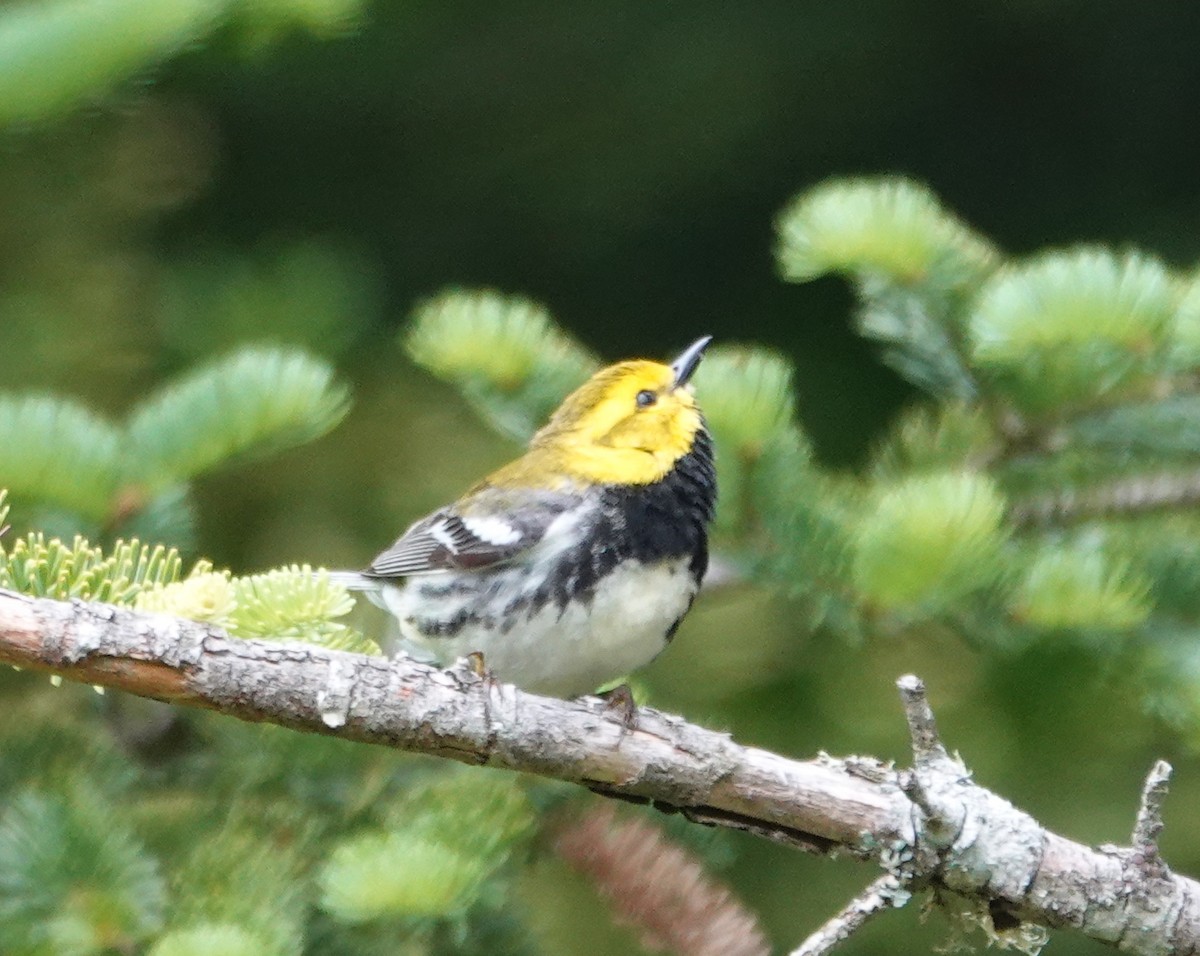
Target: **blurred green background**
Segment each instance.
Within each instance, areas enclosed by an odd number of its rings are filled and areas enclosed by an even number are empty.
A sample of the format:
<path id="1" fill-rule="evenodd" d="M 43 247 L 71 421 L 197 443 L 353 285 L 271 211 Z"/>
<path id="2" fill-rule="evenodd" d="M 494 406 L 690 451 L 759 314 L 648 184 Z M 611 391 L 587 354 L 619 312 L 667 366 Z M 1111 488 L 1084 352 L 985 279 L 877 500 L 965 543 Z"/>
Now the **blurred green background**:
<path id="1" fill-rule="evenodd" d="M 1193 120 L 1200 93 L 1200 6 L 1175 2 L 875 0 L 859 3 L 371 3 L 355 18 L 284 24 L 262 0 L 216 31 L 57 120 L 20 122 L 0 134 L 0 379 L 6 388 L 64 391 L 115 413 L 164 376 L 242 340 L 298 341 L 335 359 L 356 396 L 350 418 L 320 442 L 204 480 L 199 487 L 200 553 L 241 573 L 293 561 L 359 567 L 414 519 L 517 451 L 478 422 L 453 390 L 411 367 L 394 341 L 415 303 L 449 286 L 490 286 L 543 301 L 566 328 L 605 357 L 663 356 L 701 333 L 774 345 L 797 362 L 800 415 L 826 465 L 855 468 L 881 429 L 913 394 L 850 329 L 851 294 L 837 280 L 787 286 L 774 274 L 772 219 L 795 192 L 832 175 L 898 171 L 929 183 L 948 205 L 1012 253 L 1083 240 L 1143 244 L 1182 266 L 1200 259 L 1200 127 Z M 1200 767 L 1189 744 L 1142 714 L 1136 700 L 1082 651 L 1041 647 L 985 660 L 952 636 L 935 634 L 855 646 L 797 630 L 770 593 L 744 592 L 701 601 L 669 651 L 646 672 L 653 703 L 790 755 L 858 752 L 905 760 L 905 733 L 892 681 L 909 670 L 926 678 L 948 742 L 988 784 L 1061 833 L 1086 842 L 1127 840 L 1143 773 L 1161 755 L 1178 767 L 1164 844 L 1170 863 L 1200 874 L 1200 821 L 1184 810 L 1200 798 Z M 873 875 L 864 866 L 810 859 L 745 836 L 727 877 L 781 947 L 793 946 Z M 547 953 L 620 953 L 632 947 L 584 885 L 548 858 L 524 882 Z M 910 908 L 876 922 L 846 953 L 924 952 L 946 936 L 946 924 Z M 1054 953 L 1101 953 L 1105 948 L 1065 936 L 1052 941 Z"/>

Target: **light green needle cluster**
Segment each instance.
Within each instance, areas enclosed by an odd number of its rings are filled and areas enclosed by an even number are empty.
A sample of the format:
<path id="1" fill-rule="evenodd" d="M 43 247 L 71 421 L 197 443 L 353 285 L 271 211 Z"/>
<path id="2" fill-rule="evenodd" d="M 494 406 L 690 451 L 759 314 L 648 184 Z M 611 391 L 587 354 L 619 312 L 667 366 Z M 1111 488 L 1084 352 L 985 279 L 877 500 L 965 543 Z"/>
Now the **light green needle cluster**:
<path id="1" fill-rule="evenodd" d="M 174 863 L 174 881 L 190 890 L 170 911 L 166 931 L 151 950 L 151 956 L 200 956 L 217 953 L 239 956 L 244 952 L 262 956 L 290 956 L 300 952 L 304 935 L 305 901 L 303 871 L 309 841 L 303 829 L 296 833 L 297 821 L 282 821 L 269 812 L 254 814 L 252 820 L 243 820 L 244 812 L 236 810 L 220 826 L 195 843 L 186 857 Z"/>
<path id="2" fill-rule="evenodd" d="M 187 545 L 195 530 L 188 485 L 198 477 L 233 462 L 268 455 L 314 439 L 332 429 L 349 410 L 349 393 L 328 362 L 297 349 L 247 345 L 171 380 L 138 403 L 123 421 L 108 420 L 67 397 L 0 393 L 0 445 L 6 450 L 0 462 L 0 482 L 24 507 L 23 514 L 53 515 L 53 528 L 61 534 L 155 534 Z"/>
<path id="3" fill-rule="evenodd" d="M 297 565 L 235 578 L 227 572 L 216 572 L 206 563 L 200 563 L 186 579 L 140 594 L 136 603 L 138 610 L 165 613 L 214 624 L 236 637 L 304 641 L 335 649 L 366 653 L 378 652 L 378 647 L 338 619 L 352 611 L 354 602 L 344 587 L 331 581 L 328 572 L 305 565 Z"/>
<path id="4" fill-rule="evenodd" d="M 950 213 L 926 187 L 900 178 L 831 181 L 801 194 L 785 210 L 777 222 L 777 260 L 784 279 L 803 282 L 828 273 L 841 273 L 853 282 L 861 303 L 855 319 L 862 334 L 883 344 L 883 358 L 918 385 L 937 394 L 969 399 L 978 395 L 978 384 L 963 352 L 962 303 L 1003 261 L 993 246 Z"/>
<path id="5" fill-rule="evenodd" d="M 431 300 L 417 309 L 403 345 L 411 358 L 437 376 L 454 384 L 482 417 L 500 431 L 524 441 L 542 424 L 566 394 L 598 368 L 597 359 L 554 325 L 545 309 L 526 299 L 484 290 L 475 292 L 452 291 Z"/>
<path id="6" fill-rule="evenodd" d="M 177 51 L 184 44 L 209 32 L 221 21 L 230 4 L 225 0 L 176 0 L 154 3 L 131 0 L 84 4 L 60 0 L 56 2 L 9 4 L 0 13 L 0 126 L 60 115 L 86 97 L 93 96 Z"/>
<path id="7" fill-rule="evenodd" d="M 77 535 L 70 544 L 34 531 L 10 541 L 0 539 L 0 588 L 58 600 L 78 599 L 133 606 L 144 611 L 169 614 L 220 626 L 236 637 L 298 640 L 361 653 L 377 653 L 379 647 L 339 620 L 350 612 L 354 602 L 345 588 L 331 581 L 327 572 L 302 564 L 235 578 L 227 571 L 215 571 L 207 561 L 198 561 L 187 576 L 182 575 L 183 561 L 176 548 L 119 540 L 106 549 Z M 8 512 L 5 490 L 0 489 L 0 529 Z"/>
<path id="8" fill-rule="evenodd" d="M 485 872 L 473 859 L 449 852 L 439 843 L 401 830 L 383 833 L 371 833 L 349 839 L 334 850 L 321 873 L 322 907 L 348 922 L 355 923 L 390 917 L 429 917 L 449 915 L 462 908 L 471 900 Z"/>
<path id="9" fill-rule="evenodd" d="M 203 923 L 184 929 L 170 931 L 162 935 L 149 951 L 149 956 L 210 956 L 216 952 L 224 956 L 274 956 L 274 952 L 268 946 L 263 939 L 246 929 L 235 924 L 215 923 Z"/>
<path id="10" fill-rule="evenodd" d="M 876 487 L 865 503 L 855 538 L 853 571 L 856 587 L 867 600 L 888 609 L 905 610 L 921 608 L 927 613 L 944 609 L 974 590 L 986 588 L 998 578 L 1002 570 L 1001 553 L 1005 538 L 1003 497 L 989 477 L 968 472 L 945 472 L 922 475 Z"/>
<path id="11" fill-rule="evenodd" d="M 744 460 L 762 456 L 764 449 L 795 425 L 794 370 L 789 360 L 780 354 L 765 348 L 715 344 L 704 358 L 704 376 L 697 378 L 696 390 L 707 423 L 719 441 L 722 451 Z"/>
<path id="12" fill-rule="evenodd" d="M 809 442 L 796 422 L 793 366 L 783 355 L 763 347 L 717 344 L 710 348 L 696 382 L 697 396 L 718 450 L 720 486 L 717 514 L 717 528 L 728 533 L 731 544 L 761 520 L 757 502 L 763 501 L 756 486 L 762 475 L 772 472 L 782 465 L 797 476 L 811 471 Z M 743 561 L 755 559 L 751 548 L 740 556 Z"/>
<path id="13" fill-rule="evenodd" d="M 511 776 L 469 774 L 460 771 L 440 776 L 414 788 L 390 810 L 391 826 L 354 836 L 336 845 L 319 874 L 323 908 L 351 923 L 400 918 L 456 917 L 474 902 L 483 883 L 517 854 L 523 851 L 535 831 L 536 813 L 524 791 Z M 465 814 L 472 819 L 470 828 L 459 825 Z"/>
<path id="14" fill-rule="evenodd" d="M 293 566 L 238 578 L 234 583 L 234 610 L 230 617 L 231 628 L 237 636 L 310 640 L 312 634 L 319 634 L 318 644 L 361 650 L 367 646 L 345 626 L 333 620 L 349 613 L 354 602 L 345 588 L 330 581 L 327 571 L 314 571 L 309 565 Z"/>
<path id="15" fill-rule="evenodd" d="M 1168 360 L 1170 369 L 1186 370 L 1200 367 L 1200 273 L 1194 272 L 1175 283 L 1177 300 L 1170 337 L 1170 353 Z"/>
<path id="16" fill-rule="evenodd" d="M 113 90 L 221 28 L 231 29 L 248 49 L 260 49 L 296 28 L 325 35 L 345 30 L 361 8 L 360 0 L 105 0 L 82 3 L 77 0 L 24 0 L 0 6 L 0 127 L 54 119 Z"/>
<path id="17" fill-rule="evenodd" d="M 787 206 L 778 219 L 778 258 L 784 277 L 795 282 L 809 280 L 829 272 L 882 277 L 902 284 L 934 280 L 948 284 L 966 281 L 993 268 L 1000 258 L 992 246 L 944 208 L 932 191 L 921 184 L 900 178 L 831 181 L 804 193 Z"/>
<path id="18" fill-rule="evenodd" d="M 229 356 L 189 372 L 140 405 L 130 417 L 126 426 L 132 465 L 124 479 L 155 492 L 194 477 L 221 465 L 248 455 L 264 455 L 307 442 L 327 432 L 342 419 L 350 407 L 347 387 L 336 382 L 331 365 L 302 352 L 260 347 L 246 347 Z"/>
<path id="19" fill-rule="evenodd" d="M 1165 266 L 1153 258 L 1136 252 L 1117 254 L 1099 247 L 1051 253 L 1005 269 L 983 285 L 969 317 L 971 359 L 989 374 L 1012 402 L 1031 412 L 1051 411 L 1066 404 L 1091 402 L 1166 368 L 1165 355 L 1174 348 L 1170 341 L 1177 293 Z"/>
<path id="20" fill-rule="evenodd" d="M 3 480 L 7 489 L 16 496 L 28 496 L 56 502 L 59 506 L 77 511 L 86 519 L 102 520 L 110 510 L 121 470 L 121 431 L 116 425 L 79 404 L 56 396 L 0 393 L 0 445 L 4 450 Z"/>
<path id="21" fill-rule="evenodd" d="M 47 540 L 41 532 L 32 532 L 7 544 L 0 540 L 0 587 L 38 596 L 64 600 L 75 598 L 113 603 L 130 603 L 143 591 L 178 581 L 183 560 L 175 549 L 144 544 L 136 540 L 118 541 L 108 549 L 92 545 L 85 538 L 76 537 L 69 545 L 56 538 Z"/>
<path id="22" fill-rule="evenodd" d="M 1046 629 L 1081 630 L 1099 629 L 1109 632 L 1132 629 L 1145 622 L 1152 611 L 1150 595 L 1151 583 L 1147 577 L 1134 571 L 1128 559 L 1111 556 L 1097 535 L 1088 535 L 1069 542 L 1045 545 L 1026 568 L 1014 599 L 1014 614 L 1023 621 Z"/>

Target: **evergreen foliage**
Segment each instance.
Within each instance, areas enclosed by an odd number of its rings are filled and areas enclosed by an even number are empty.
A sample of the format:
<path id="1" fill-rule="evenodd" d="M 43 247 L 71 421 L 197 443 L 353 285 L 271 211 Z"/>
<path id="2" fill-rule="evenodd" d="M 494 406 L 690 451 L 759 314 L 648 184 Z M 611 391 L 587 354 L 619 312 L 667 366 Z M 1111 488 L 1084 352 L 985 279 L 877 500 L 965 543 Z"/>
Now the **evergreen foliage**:
<path id="1" fill-rule="evenodd" d="M 780 264 L 786 277 L 804 280 L 832 270 L 855 282 L 862 333 L 880 341 L 895 367 L 931 397 L 900 416 L 861 475 L 832 473 L 818 462 L 797 417 L 791 364 L 780 354 L 753 345 L 716 344 L 696 384 L 719 449 L 721 497 L 715 548 L 744 575 L 789 595 L 810 627 L 858 639 L 937 626 L 996 653 L 1065 640 L 1123 662 L 1141 676 L 1147 707 L 1189 730 L 1200 725 L 1195 629 L 1200 622 L 1200 523 L 1186 506 L 1199 448 L 1192 379 L 1200 361 L 1196 283 L 1143 253 L 1088 247 L 1008 262 L 913 183 L 889 180 L 825 184 L 798 198 L 780 220 Z M 26 747 L 8 730 L 16 770 L 0 777 L 9 807 L 0 823 L 0 873 L 6 881 L 4 952 L 98 952 L 115 945 L 150 944 L 156 956 L 222 951 L 285 954 L 313 951 L 469 951 L 497 938 L 517 952 L 529 944 L 509 888 L 541 825 L 537 801 L 556 798 L 552 788 L 461 770 L 414 774 L 408 762 L 268 728 L 213 727 L 202 759 L 177 763 L 177 779 L 201 778 L 238 809 L 228 820 L 203 796 L 171 804 L 172 789 L 135 773 L 106 777 L 93 760 L 78 765 L 100 782 L 81 791 L 77 774 L 21 774 Z M 0 475 L 31 513 L 102 532 L 144 524 L 188 530 L 188 483 L 226 463 L 312 440 L 344 416 L 349 398 L 326 364 L 297 351 L 252 347 L 185 373 L 115 423 L 56 395 L 9 395 L 0 400 L 0 433 L 8 450 Z M 0 585 L 46 596 L 105 600 L 212 622 L 236 636 L 307 640 L 360 651 L 374 646 L 342 621 L 352 602 L 345 590 L 305 564 L 239 577 L 199 560 L 186 575 L 176 549 L 129 540 L 99 546 L 31 531 L 0 544 Z M 524 439 L 597 363 L 534 303 L 489 292 L 449 292 L 420 307 L 402 344 L 414 360 L 453 385 L 498 431 Z M 154 847 L 199 818 L 217 827 L 164 876 Z M 126 793 L 142 797 L 122 824 L 114 806 Z M 60 768 L 80 753 L 69 732 L 62 735 Z M 255 733 L 253 773 L 236 761 Z"/>
<path id="2" fill-rule="evenodd" d="M 885 627 L 937 621 L 1005 649 L 1075 635 L 1154 666 L 1164 646 L 1189 646 L 1199 610 L 1190 547 L 1197 519 L 1188 506 L 1194 475 L 1194 286 L 1189 276 L 1176 275 L 1150 254 L 1093 247 L 1056 250 L 1007 263 L 918 186 L 898 180 L 858 181 L 820 186 L 797 199 L 779 222 L 779 262 L 785 277 L 800 280 L 835 271 L 851 277 L 859 294 L 863 331 L 884 341 L 898 370 L 935 399 L 908 412 L 881 443 L 857 504 L 846 512 L 852 554 L 851 604 Z M 1192 724 L 1200 713 L 1189 705 L 1172 710 Z M 1147 702 L 1162 704 L 1157 690 Z"/>
<path id="3" fill-rule="evenodd" d="M 899 178 L 825 182 L 794 199 L 778 219 L 778 268 L 789 282 L 842 275 L 857 294 L 856 327 L 924 397 L 897 418 L 859 474 L 825 468 L 801 425 L 791 361 L 756 344 L 716 343 L 695 383 L 717 445 L 721 495 L 713 550 L 739 574 L 784 596 L 805 631 L 856 640 L 953 632 L 987 655 L 1082 648 L 1138 685 L 1145 707 L 1180 731 L 1190 747 L 1200 740 L 1200 392 L 1200 273 L 1177 273 L 1149 253 L 1090 246 L 1010 258 L 946 209 L 929 189 Z M 440 767 L 342 743 L 195 715 L 137 719 L 134 734 L 118 703 L 39 683 L 23 690 L 0 729 L 0 952 L 17 956 L 145 951 L 152 956 L 536 952 L 517 884 L 564 798 L 557 788 L 504 775 Z M 185 558 L 198 539 L 193 487 L 199 477 L 320 438 L 346 415 L 351 397 L 328 363 L 295 346 L 349 349 L 375 301 L 364 264 L 335 246 L 303 241 L 179 263 L 162 275 L 161 347 L 176 361 L 198 362 L 115 417 L 61 394 L 0 392 L 0 525 L 17 524 L 0 538 L 0 586 L 52 598 L 98 600 L 209 622 L 237 637 L 299 640 L 368 653 L 377 646 L 344 621 L 353 599 L 324 572 L 301 563 L 245 576 Z M 356 0 L 286 3 L 113 3 L 92 21 L 62 1 L 23 5 L 0 15 L 0 125 L 46 121 L 223 26 L 250 48 L 271 41 L 290 25 L 333 31 L 356 11 Z M 600 362 L 533 301 L 490 291 L 449 291 L 419 306 L 400 344 L 412 361 L 459 391 L 470 408 L 501 435 L 524 441 Z M 672 838 L 704 842 L 709 861 L 732 856 L 729 841 L 691 827 Z M 154 750 L 177 731 L 196 746 Z M 248 335 L 293 345 L 242 345 Z"/>
<path id="4" fill-rule="evenodd" d="M 304 835 L 281 827 L 264 831 L 260 823 L 254 824 L 234 818 L 193 845 L 188 855 L 179 864 L 172 878 L 177 890 L 167 931 L 156 941 L 152 954 L 199 956 L 206 953 L 256 953 L 265 956 L 284 956 L 302 951 L 306 910 L 303 879 Z"/>
<path id="5" fill-rule="evenodd" d="M 858 327 L 863 334 L 884 344 L 883 357 L 914 383 L 938 394 L 968 399 L 977 393 L 977 384 L 964 354 L 963 306 L 981 281 L 999 265 L 1000 256 L 992 246 L 944 209 L 928 188 L 902 179 L 833 181 L 802 194 L 785 209 L 778 221 L 778 261 L 785 280 L 806 281 L 829 272 L 846 275 L 859 292 Z"/>
<path id="6" fill-rule="evenodd" d="M 67 0 L 26 0 L 7 9 L 0 21 L 0 127 L 54 118 L 83 102 L 93 99 L 225 26 L 234 26 L 249 47 L 262 47 L 296 26 L 318 34 L 342 31 L 357 13 L 360 0 L 275 0 L 266 4 L 257 0 L 106 0 L 85 5 Z"/>
<path id="7" fill-rule="evenodd" d="M 135 539 L 129 542 L 117 541 L 108 552 L 77 535 L 69 546 L 56 538 L 47 541 L 41 532 L 31 532 L 7 546 L 0 544 L 0 586 L 39 596 L 64 600 L 75 598 L 113 603 L 129 603 L 144 590 L 175 582 L 179 577 L 182 561 L 176 549 L 142 544 Z"/>
<path id="8" fill-rule="evenodd" d="M 866 601 L 886 610 L 925 609 L 924 613 L 936 613 L 975 590 L 985 587 L 1001 575 L 1003 500 L 988 478 L 966 472 L 932 472 L 875 489 L 856 527 L 853 584 Z"/>
<path id="9" fill-rule="evenodd" d="M 7 797 L 0 819 L 0 945 L 5 953 L 75 956 L 129 948 L 143 942 L 162 926 L 167 891 L 156 860 L 149 855 L 116 805 L 77 786 L 61 792 L 20 791 Z"/>
<path id="10" fill-rule="evenodd" d="M 115 426 L 79 404 L 52 396 L 0 394 L 0 442 L 5 450 L 5 489 L 17 496 L 39 497 L 80 513 L 82 518 L 98 521 L 106 516 L 111 505 L 121 466 L 120 455 L 121 434 Z"/>
<path id="11" fill-rule="evenodd" d="M 1166 356 L 1176 350 L 1167 329 L 1172 326 L 1177 295 L 1164 265 L 1138 252 L 1118 255 L 1104 249 L 1083 249 L 1050 253 L 1006 269 L 987 283 L 968 314 L 970 350 L 972 362 L 994 379 L 995 389 L 1022 411 L 1036 414 L 1104 400 L 1104 396 L 1139 382 L 1147 385 L 1156 374 L 1169 372 Z"/>
<path id="12" fill-rule="evenodd" d="M 911 139 L 963 146 L 941 98 L 879 96 L 880 51 L 907 58 L 905 84 L 945 83 L 955 49 L 979 63 L 1010 61 L 1013 36 L 1072 36 L 1062 68 L 1088 43 L 1068 5 L 1026 4 L 987 14 L 1005 29 L 955 33 L 960 18 L 800 11 L 802 5 L 664 13 L 659 5 L 600 5 L 530 25 L 497 8 L 480 31 L 475 10 L 354 0 L 14 0 L 0 9 L 0 588 L 118 603 L 210 622 L 239 637 L 284 637 L 370 653 L 376 646 L 344 617 L 352 598 L 304 561 L 353 562 L 512 451 L 600 361 L 533 300 L 486 291 L 448 292 L 418 308 L 402 345 L 419 370 L 380 345 L 395 308 L 449 272 L 529 285 L 529 262 L 559 278 L 556 302 L 580 295 L 607 321 L 611 358 L 708 331 L 751 326 L 746 338 L 795 343 L 838 313 L 781 319 L 745 293 L 761 276 L 723 243 L 745 241 L 735 214 L 777 187 L 765 176 L 862 158 L 860 132 L 882 121 L 888 156 L 922 169 Z M 1111 68 L 1110 113 L 1074 110 L 1068 138 L 1049 95 L 1053 148 L 1013 157 L 1024 175 L 989 221 L 1023 244 L 1066 210 L 1094 209 L 1090 229 L 1130 220 L 1153 193 L 1111 187 L 1086 161 L 1131 116 L 1138 125 L 1116 152 L 1162 160 L 1172 208 L 1152 208 L 1162 252 L 1088 245 L 1011 257 L 920 184 L 896 177 L 828 181 L 795 197 L 778 218 L 778 268 L 786 282 L 846 281 L 856 297 L 855 327 L 920 395 L 887 426 L 863 467 L 831 469 L 802 427 L 823 391 L 877 402 L 860 381 L 821 377 L 845 357 L 821 352 L 795 370 L 785 354 L 719 337 L 695 383 L 717 443 L 721 486 L 714 569 L 758 586 L 703 596 L 648 685 L 670 710 L 793 754 L 828 745 L 878 753 L 898 743 L 889 681 L 909 668 L 930 677 L 955 740 L 989 781 L 1077 839 L 1112 840 L 1125 830 L 1136 777 L 1153 753 L 1170 756 L 1186 789 L 1200 741 L 1200 268 L 1170 265 L 1190 255 L 1186 124 L 1158 122 L 1193 72 L 1185 47 L 1156 34 L 1172 15 L 1089 8 L 1090 36 L 1122 39 L 1088 47 L 1086 89 Z M 161 706 L 0 669 L 0 954 L 447 956 L 628 952 L 638 934 L 612 938 L 560 862 L 544 860 L 557 822 L 575 811 L 564 788 Z M 842 901 L 833 866 L 820 872 L 726 833 L 645 814 L 645 821 L 729 872 L 786 948 Z M 975 137 L 939 184 L 959 196 L 993 141 L 986 106 L 968 113 Z M 1200 829 L 1171 802 L 1164 850 L 1180 872 L 1197 872 Z M 355 420 L 319 448 L 272 457 L 334 428 L 350 402 L 342 378 L 363 395 Z M 699 269 L 719 276 L 723 314 L 708 328 L 703 295 Z M 353 45 L 294 42 L 340 36 L 365 8 L 373 25 Z M 1129 84 L 1134 49 L 1164 82 Z M 856 433 L 853 400 L 826 420 Z M 464 424 L 472 412 L 502 437 L 487 441 Z M 545 943 L 545 923 L 558 920 L 563 946 Z M 828 82 L 811 96 L 812 62 Z M 789 75 L 806 91 L 789 104 Z M 1038 102 L 1019 122 L 1036 130 Z M 612 288 L 587 287 L 588 269 Z"/>
<path id="13" fill-rule="evenodd" d="M 332 582 L 326 572 L 307 565 L 297 565 L 234 578 L 227 572 L 215 572 L 206 561 L 197 563 L 186 579 L 160 583 L 137 594 L 136 606 L 142 610 L 170 614 L 217 625 L 236 637 L 307 641 L 331 648 L 366 653 L 377 653 L 378 647 L 338 619 L 351 612 L 353 602 L 345 588 Z"/>
<path id="14" fill-rule="evenodd" d="M 348 390 L 335 380 L 330 364 L 295 349 L 247 346 L 180 376 L 137 404 L 123 423 L 112 423 L 79 404 L 59 397 L 0 393 L 0 437 L 6 450 L 3 469 L 4 487 L 32 508 L 61 535 L 142 532 L 166 533 L 184 547 L 190 543 L 195 526 L 187 489 L 190 481 L 220 466 L 276 452 L 319 437 L 337 424 L 349 408 Z"/>
<path id="15" fill-rule="evenodd" d="M 437 376 L 453 383 L 481 416 L 493 426 L 519 440 L 526 440 L 549 416 L 565 395 L 599 366 L 596 359 L 555 326 L 546 310 L 527 300 L 489 291 L 447 293 L 420 306 L 404 342 L 409 356 Z"/>
<path id="16" fill-rule="evenodd" d="M 250 455 L 267 454 L 317 438 L 339 422 L 348 409 L 348 392 L 333 381 L 333 372 L 328 364 L 298 352 L 251 347 L 191 372 L 139 405 L 127 421 L 128 457 L 132 462 L 123 478 L 153 492 L 189 480 L 217 466 Z"/>

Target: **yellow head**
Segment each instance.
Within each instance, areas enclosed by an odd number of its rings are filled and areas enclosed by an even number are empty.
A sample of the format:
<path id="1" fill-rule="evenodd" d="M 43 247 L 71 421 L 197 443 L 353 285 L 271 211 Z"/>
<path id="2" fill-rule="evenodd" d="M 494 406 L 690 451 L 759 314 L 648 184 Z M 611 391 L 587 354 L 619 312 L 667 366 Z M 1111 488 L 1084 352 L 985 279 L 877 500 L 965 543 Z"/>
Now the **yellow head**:
<path id="1" fill-rule="evenodd" d="M 582 482 L 608 484 L 648 484 L 665 478 L 679 460 L 691 450 L 703 422 L 689 383 L 711 338 L 707 336 L 694 343 L 670 365 L 644 360 L 622 362 L 599 371 L 564 401 L 547 424 L 533 438 L 527 463 Z"/>

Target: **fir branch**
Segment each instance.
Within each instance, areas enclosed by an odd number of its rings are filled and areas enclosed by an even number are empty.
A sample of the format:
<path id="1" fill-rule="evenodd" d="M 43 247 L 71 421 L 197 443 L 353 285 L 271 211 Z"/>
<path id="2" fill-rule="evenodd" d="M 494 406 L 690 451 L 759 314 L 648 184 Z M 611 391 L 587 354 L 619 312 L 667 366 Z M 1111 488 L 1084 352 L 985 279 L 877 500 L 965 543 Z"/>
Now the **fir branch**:
<path id="1" fill-rule="evenodd" d="M 803 282 L 835 270 L 853 279 L 861 302 L 855 317 L 860 333 L 881 343 L 886 361 L 917 385 L 936 394 L 975 399 L 980 388 L 969 362 L 961 317 L 964 303 L 981 280 L 999 265 L 999 255 L 991 245 L 946 210 L 928 188 L 903 178 L 833 180 L 802 193 L 782 212 L 777 222 L 777 258 L 784 280 Z"/>
<path id="2" fill-rule="evenodd" d="M 143 591 L 176 582 L 181 574 L 182 560 L 176 549 L 144 544 L 135 539 L 127 542 L 118 540 L 106 551 L 77 535 L 69 546 L 57 538 L 47 541 L 39 531 L 0 546 L 0 587 L 12 587 L 31 594 L 62 599 L 71 597 L 128 604 Z"/>
<path id="3" fill-rule="evenodd" d="M 3 450 L 3 483 L 14 495 L 72 510 L 94 520 L 103 520 L 109 513 L 122 468 L 121 434 L 115 425 L 76 402 L 54 396 L 6 394 L 0 392 L 0 446 Z"/>
<path id="4" fill-rule="evenodd" d="M 997 272 L 982 288 L 969 316 L 972 366 L 985 370 L 995 385 L 1027 413 L 1043 414 L 1073 403 L 1092 401 L 1119 393 L 1125 386 L 1165 369 L 1165 331 L 1171 324 L 1175 298 L 1167 268 L 1154 258 L 1134 252 L 1118 254 L 1105 248 L 1084 248 L 1047 253 Z"/>
<path id="5" fill-rule="evenodd" d="M 299 350 L 249 346 L 219 360 L 200 366 L 164 387 L 134 410 L 128 422 L 128 482 L 160 491 L 235 459 L 264 455 L 313 440 L 329 431 L 349 410 L 349 390 L 336 381 L 332 366 Z"/>
<path id="6" fill-rule="evenodd" d="M 478 676 L 472 666 L 441 670 L 405 659 L 387 660 L 299 644 L 235 640 L 209 625 L 98 604 L 56 602 L 0 590 L 0 661 L 179 704 L 205 707 L 248 720 L 546 776 L 681 813 L 695 821 L 740 829 L 805 849 L 848 851 L 854 857 L 876 860 L 911 886 L 927 886 L 970 907 L 996 933 L 1012 932 L 1023 924 L 1066 929 L 1141 955 L 1200 951 L 1200 882 L 1138 864 L 1139 850 L 1092 849 L 1048 831 L 1002 798 L 974 783 L 966 767 L 942 746 L 919 681 L 909 677 L 900 682 L 918 757 L 914 770 L 897 773 L 888 766 L 863 758 L 795 760 L 736 744 L 727 736 L 645 708 L 631 730 L 594 697 L 567 702 L 532 695 Z"/>
<path id="7" fill-rule="evenodd" d="M 524 298 L 483 290 L 474 292 L 450 291 L 426 302 L 417 309 L 410 329 L 402 341 L 408 356 L 435 375 L 454 384 L 482 419 L 502 433 L 524 442 L 549 416 L 567 394 L 584 381 L 597 368 L 597 359 L 561 330 L 543 307 Z"/>
<path id="8" fill-rule="evenodd" d="M 0 15 L 0 126 L 37 120 L 63 113 L 87 98 L 109 90 L 120 81 L 152 65 L 214 29 L 224 20 L 230 4 L 221 0 L 174 0 L 148 3 L 141 0 L 86 4 L 58 0 L 50 3 L 6 5 Z"/>
<path id="9" fill-rule="evenodd" d="M 1031 497 L 1013 504 L 1007 514 L 1016 526 L 1046 526 L 1068 524 L 1099 517 L 1128 515 L 1197 506 L 1200 502 L 1200 468 L 1181 471 L 1166 471 L 1122 477 L 1107 483 L 1081 489 L 1069 489 Z"/>
<path id="10" fill-rule="evenodd" d="M 80 3 L 75 0 L 43 0 L 37 3 L 0 4 L 0 127 L 54 119 L 80 105 L 110 92 L 113 88 L 228 25 L 239 28 L 248 43 L 259 47 L 297 25 L 317 35 L 333 35 L 345 30 L 360 6 L 360 0 L 326 3 L 291 0 L 266 5 L 240 3 L 235 0 L 108 0 L 102 3 Z"/>

